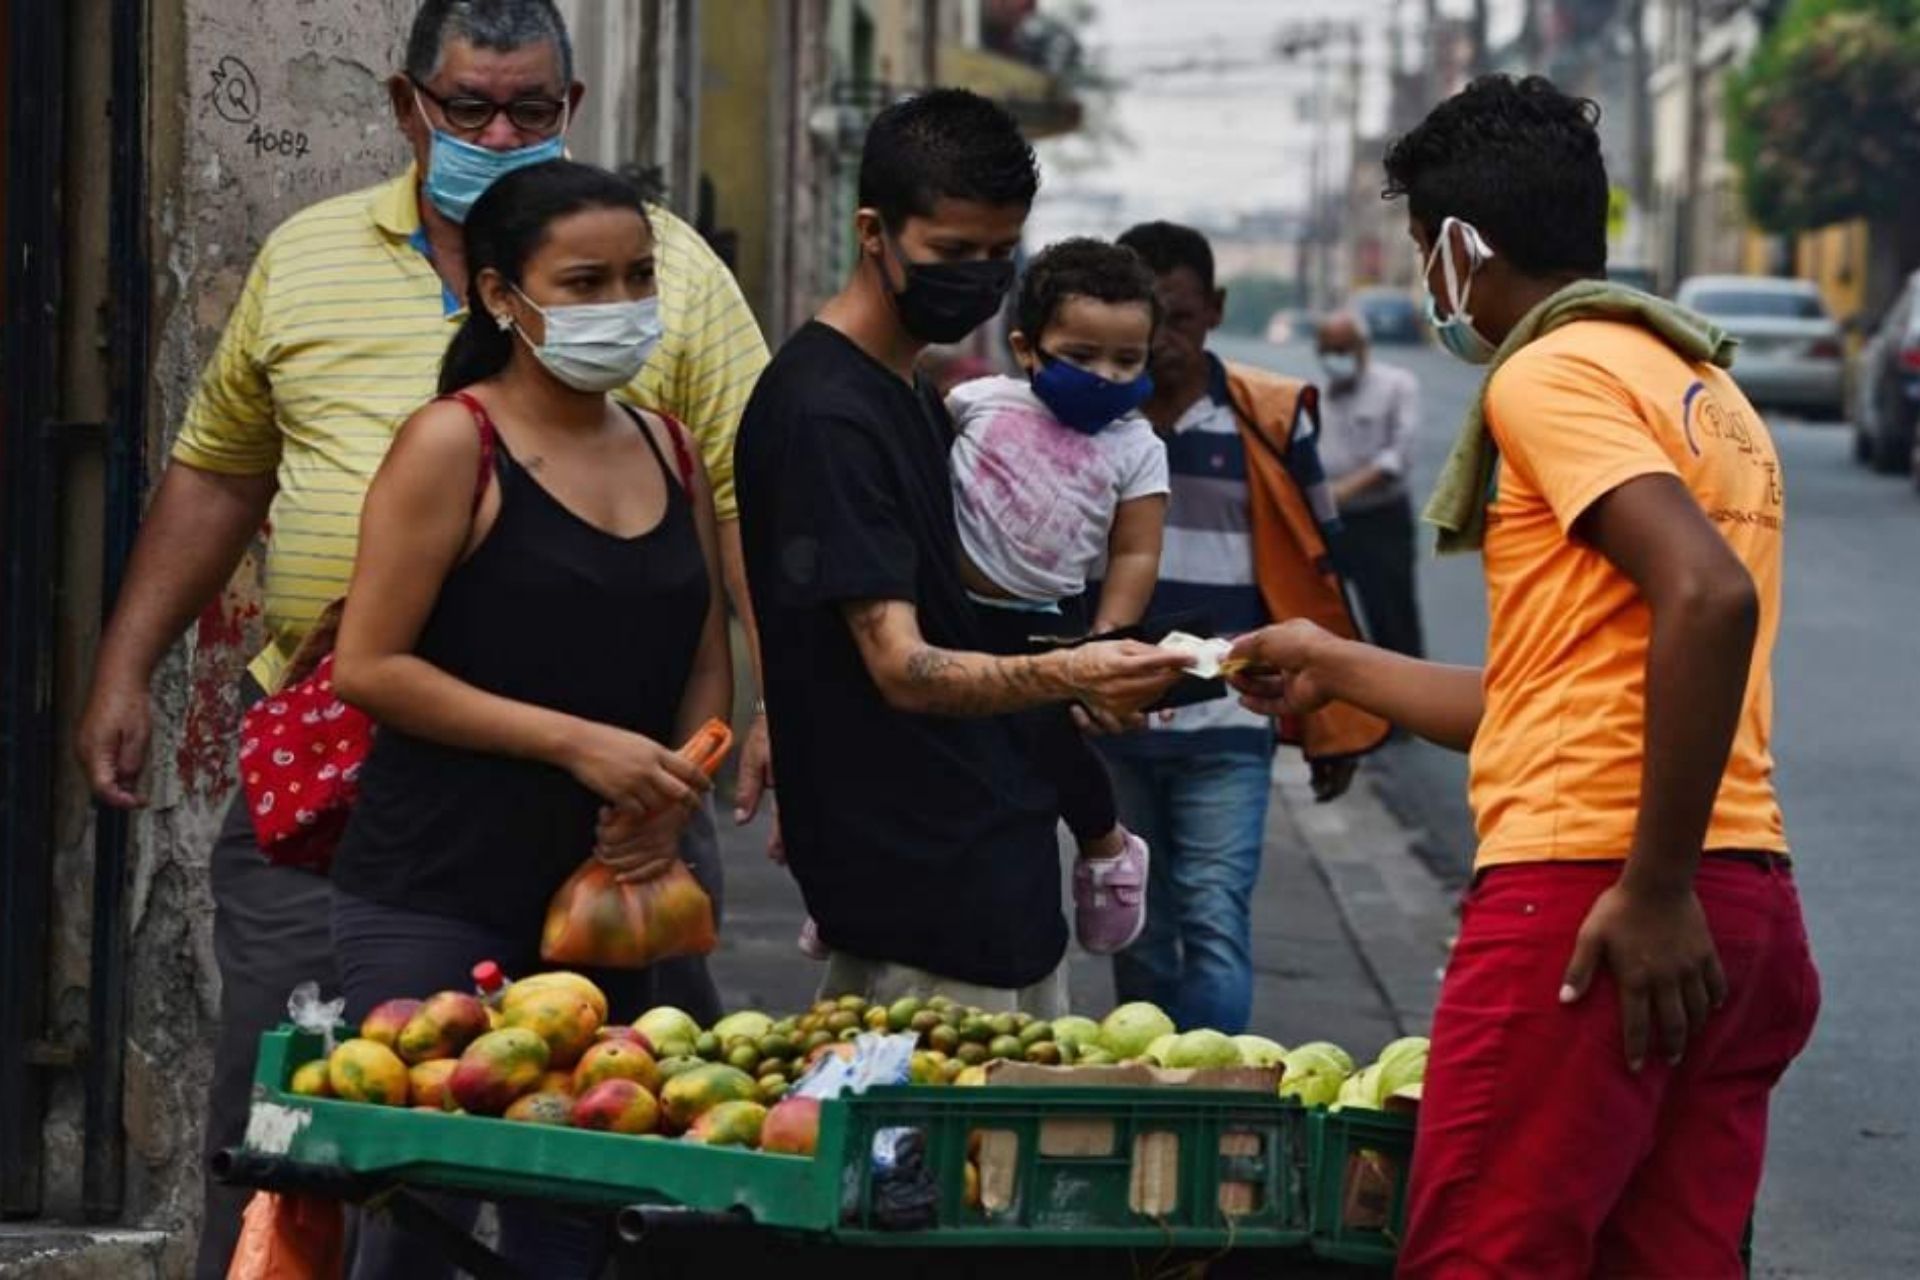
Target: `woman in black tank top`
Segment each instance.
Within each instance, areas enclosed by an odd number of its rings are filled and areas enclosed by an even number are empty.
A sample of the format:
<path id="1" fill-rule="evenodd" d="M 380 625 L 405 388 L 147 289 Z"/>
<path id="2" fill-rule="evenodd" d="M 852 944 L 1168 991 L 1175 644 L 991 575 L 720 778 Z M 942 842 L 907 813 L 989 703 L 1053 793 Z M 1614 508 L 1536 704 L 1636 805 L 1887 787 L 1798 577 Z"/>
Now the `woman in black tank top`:
<path id="1" fill-rule="evenodd" d="M 351 1021 L 383 999 L 470 986 L 470 966 L 494 958 L 511 974 L 535 970 L 547 901 L 595 844 L 602 817 L 615 832 L 600 855 L 632 878 L 667 867 L 707 780 L 672 750 L 710 717 L 727 718 L 732 679 L 721 608 L 712 499 L 676 422 L 616 405 L 605 393 L 635 378 L 660 330 L 655 318 L 653 239 L 637 192 L 610 173 L 555 161 L 506 176 L 477 203 L 465 227 L 471 312 L 446 357 L 439 399 L 414 414 L 401 429 L 366 498 L 357 564 L 335 655 L 335 689 L 380 724 L 357 804 L 333 863 L 335 943 Z M 568 1275 L 592 1262 L 560 1224 L 502 1207 L 502 1249 L 537 1256 L 540 1275 Z M 365 1232 L 354 1276 L 440 1274 L 394 1233 Z M 643 1012 L 644 975 L 600 975 L 618 1018 Z"/>

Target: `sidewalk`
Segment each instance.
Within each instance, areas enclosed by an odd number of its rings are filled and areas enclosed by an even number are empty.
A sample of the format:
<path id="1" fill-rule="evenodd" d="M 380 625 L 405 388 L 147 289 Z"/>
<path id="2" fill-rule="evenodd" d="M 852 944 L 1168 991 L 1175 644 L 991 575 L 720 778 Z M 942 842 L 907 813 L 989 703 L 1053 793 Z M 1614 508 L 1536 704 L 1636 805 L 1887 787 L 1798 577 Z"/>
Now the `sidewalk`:
<path id="1" fill-rule="evenodd" d="M 1449 902 L 1438 883 L 1410 851 L 1413 839 L 1382 804 L 1364 767 L 1350 795 L 1329 806 L 1312 803 L 1304 765 L 1283 756 L 1269 817 L 1266 862 L 1253 904 L 1255 995 L 1252 1029 L 1287 1044 L 1328 1038 L 1363 1056 L 1395 1037 L 1427 1030 L 1446 941 L 1454 927 Z M 794 1011 L 812 1002 L 824 966 L 803 957 L 794 944 L 803 916 L 799 892 L 784 869 L 765 858 L 765 819 L 743 830 L 723 819 L 722 845 L 727 867 L 726 918 L 712 967 L 728 1007 Z M 1108 964 L 1075 948 L 1069 956 L 1073 1007 L 1097 1017 L 1114 1002 Z"/>

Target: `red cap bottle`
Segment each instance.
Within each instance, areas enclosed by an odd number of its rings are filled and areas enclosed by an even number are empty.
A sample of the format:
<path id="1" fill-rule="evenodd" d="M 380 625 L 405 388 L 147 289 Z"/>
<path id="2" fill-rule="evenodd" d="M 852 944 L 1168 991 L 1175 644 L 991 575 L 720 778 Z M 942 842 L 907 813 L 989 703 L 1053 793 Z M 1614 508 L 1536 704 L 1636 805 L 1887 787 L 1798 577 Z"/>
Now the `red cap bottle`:
<path id="1" fill-rule="evenodd" d="M 475 965 L 471 972 L 475 985 L 476 993 L 484 1003 L 492 1004 L 497 1003 L 507 984 L 507 978 L 497 963 L 491 960 L 486 960 Z"/>

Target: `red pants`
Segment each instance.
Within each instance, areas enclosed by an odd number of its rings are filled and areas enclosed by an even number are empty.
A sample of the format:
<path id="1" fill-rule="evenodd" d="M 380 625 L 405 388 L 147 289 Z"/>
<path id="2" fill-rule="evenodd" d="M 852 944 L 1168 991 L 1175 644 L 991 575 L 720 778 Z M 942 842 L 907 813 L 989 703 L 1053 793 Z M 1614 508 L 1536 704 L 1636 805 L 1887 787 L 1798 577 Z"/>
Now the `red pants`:
<path id="1" fill-rule="evenodd" d="M 1696 883 L 1727 978 L 1730 997 L 1674 1067 L 1657 1046 L 1638 1075 L 1625 1065 L 1617 990 L 1604 968 L 1582 1002 L 1563 1007 L 1557 995 L 1578 929 L 1593 901 L 1618 878 L 1620 864 L 1533 864 L 1492 869 L 1470 893 L 1438 1007 L 1411 1177 L 1409 1219 L 1398 1275 L 1423 1278 L 1667 1277 L 1706 1280 L 1742 1275 L 1738 1246 L 1762 1176 L 1770 1091 L 1810 1036 L 1820 997 L 1794 884 L 1788 870 L 1714 857 L 1703 859 Z"/>

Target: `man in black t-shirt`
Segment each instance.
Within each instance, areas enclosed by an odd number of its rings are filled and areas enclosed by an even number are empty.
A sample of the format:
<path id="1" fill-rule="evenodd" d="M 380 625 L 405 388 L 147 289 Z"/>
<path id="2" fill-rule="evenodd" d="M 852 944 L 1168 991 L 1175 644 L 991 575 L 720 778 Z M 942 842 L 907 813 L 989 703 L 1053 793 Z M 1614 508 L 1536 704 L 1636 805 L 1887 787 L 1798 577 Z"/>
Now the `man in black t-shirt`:
<path id="1" fill-rule="evenodd" d="M 1006 716 L 1052 703 L 1077 702 L 1110 729 L 1131 721 L 1178 679 L 1184 658 L 1127 641 L 1006 659 L 981 653 L 962 579 L 947 457 L 953 430 L 938 396 L 916 376 L 915 363 L 928 343 L 957 341 L 999 311 L 1038 178 L 1032 153 L 1007 114 L 967 91 L 937 90 L 890 107 L 876 118 L 864 146 L 855 227 L 861 255 L 845 288 L 783 346 L 762 378 L 743 417 L 735 457 L 749 581 L 763 640 L 766 690 L 787 855 L 831 958 L 823 990 L 882 999 L 942 993 L 979 1005 L 1055 1016 L 1066 1007 L 1055 799 Z"/>

